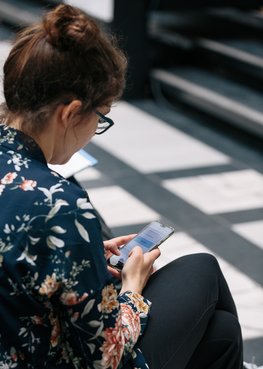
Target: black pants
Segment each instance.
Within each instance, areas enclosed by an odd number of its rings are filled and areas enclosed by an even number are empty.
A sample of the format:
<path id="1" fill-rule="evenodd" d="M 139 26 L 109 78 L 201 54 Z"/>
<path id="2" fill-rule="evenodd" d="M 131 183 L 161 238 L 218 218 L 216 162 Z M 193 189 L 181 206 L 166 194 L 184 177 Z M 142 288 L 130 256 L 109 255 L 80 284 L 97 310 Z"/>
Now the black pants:
<path id="1" fill-rule="evenodd" d="M 231 294 L 216 259 L 208 254 L 194 254 L 177 259 L 155 273 L 150 279 L 143 293 L 145 297 L 152 301 L 152 306 L 149 321 L 145 332 L 138 343 L 146 359 L 150 369 L 242 369 L 242 338 L 236 310 Z M 128 362 L 124 369 L 133 368 Z"/>

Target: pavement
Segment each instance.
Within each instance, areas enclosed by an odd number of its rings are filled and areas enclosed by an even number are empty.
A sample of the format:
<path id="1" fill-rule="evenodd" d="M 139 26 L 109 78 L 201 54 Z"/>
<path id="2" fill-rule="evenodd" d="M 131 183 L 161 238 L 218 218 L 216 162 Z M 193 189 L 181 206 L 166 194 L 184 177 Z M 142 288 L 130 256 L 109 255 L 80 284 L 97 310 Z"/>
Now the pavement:
<path id="1" fill-rule="evenodd" d="M 157 269 L 178 257 L 189 253 L 208 252 L 217 257 L 235 300 L 241 324 L 244 343 L 244 355 L 247 362 L 254 362 L 259 365 L 263 362 L 263 215 L 263 177 L 262 152 L 255 147 L 214 128 L 212 122 L 210 127 L 199 119 L 186 116 L 183 111 L 167 109 L 150 100 L 130 102 L 121 101 L 114 106 L 109 115 L 114 121 L 116 125 L 103 135 L 95 137 L 86 150 L 98 160 L 98 164 L 77 174 L 76 177 L 87 190 L 92 201 L 116 236 L 136 232 L 149 222 L 156 219 L 175 227 L 176 233 L 161 245 L 162 254 L 156 264 Z"/>

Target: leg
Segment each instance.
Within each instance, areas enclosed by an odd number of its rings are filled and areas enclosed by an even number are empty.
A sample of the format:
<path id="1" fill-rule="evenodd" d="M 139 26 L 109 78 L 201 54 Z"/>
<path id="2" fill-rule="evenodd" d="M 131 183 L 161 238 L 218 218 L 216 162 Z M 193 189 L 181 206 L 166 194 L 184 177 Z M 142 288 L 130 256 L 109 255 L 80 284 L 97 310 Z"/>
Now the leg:
<path id="1" fill-rule="evenodd" d="M 218 369 L 225 368 L 223 369 L 242 368 L 242 343 L 240 326 L 236 317 L 232 314 L 228 312 L 220 310 L 216 310 L 208 325 L 206 332 L 194 353 L 187 366 L 186 369 Z"/>
<path id="2" fill-rule="evenodd" d="M 186 368 L 188 362 L 205 334 L 209 322 L 214 314 L 216 309 L 224 310 L 236 316 L 236 309 L 231 295 L 226 282 L 215 258 L 208 254 L 194 254 L 177 259 L 161 269 L 152 276 L 144 291 L 144 296 L 153 302 L 149 322 L 145 333 L 138 343 L 151 369 L 172 369 L 176 368 L 181 369 Z M 237 366 L 231 369 L 239 369 Z"/>

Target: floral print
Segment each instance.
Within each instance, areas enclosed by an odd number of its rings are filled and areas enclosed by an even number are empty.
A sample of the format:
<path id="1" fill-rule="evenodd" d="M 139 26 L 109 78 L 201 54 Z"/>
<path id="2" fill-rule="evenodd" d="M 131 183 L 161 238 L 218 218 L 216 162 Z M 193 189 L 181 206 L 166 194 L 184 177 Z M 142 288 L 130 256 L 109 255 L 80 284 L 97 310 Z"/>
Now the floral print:
<path id="1" fill-rule="evenodd" d="M 133 366 L 139 369 L 148 368 L 136 343 L 146 324 L 150 305 L 141 295 L 129 292 L 119 295 L 115 285 L 115 280 L 108 272 L 99 222 L 84 190 L 49 169 L 41 150 L 31 139 L 15 129 L 0 125 L 0 206 L 2 210 L 0 217 L 0 368 L 35 369 L 55 368 L 62 369 L 120 369 L 128 359 L 133 361 Z"/>
<path id="2" fill-rule="evenodd" d="M 59 289 L 60 285 L 56 278 L 56 274 L 54 273 L 53 272 L 52 276 L 47 275 L 45 279 L 42 283 L 40 288 L 39 289 L 39 294 L 41 295 L 45 295 L 49 298 Z"/>
<path id="3" fill-rule="evenodd" d="M 33 191 L 35 186 L 37 186 L 37 182 L 33 180 L 26 179 L 23 177 L 21 177 L 20 181 L 16 182 L 14 181 L 17 177 L 18 176 L 16 172 L 9 172 L 1 179 L 0 180 L 0 194 L 2 193 L 6 186 L 14 183 L 17 185 L 11 189 L 15 189 L 18 187 L 24 191 Z"/>
<path id="4" fill-rule="evenodd" d="M 115 309 L 119 308 L 119 303 L 117 297 L 117 292 L 113 285 L 110 285 L 103 288 L 102 293 L 102 300 L 100 306 L 101 311 L 104 313 L 110 313 Z"/>
<path id="5" fill-rule="evenodd" d="M 17 173 L 15 172 L 10 172 L 6 174 L 1 180 L 1 184 L 5 184 L 4 185 L 13 183 L 13 180 L 17 177 Z"/>
<path id="6" fill-rule="evenodd" d="M 19 186 L 22 190 L 27 191 L 33 191 L 37 184 L 37 182 L 33 180 L 29 180 L 25 179 L 22 176 L 22 182 Z"/>
<path id="7" fill-rule="evenodd" d="M 122 333 L 122 323 L 120 315 L 115 323 L 115 326 L 111 328 L 107 328 L 104 333 L 104 338 L 105 340 L 101 349 L 103 353 L 103 367 L 108 368 L 117 368 L 122 356 L 123 352 L 123 348 L 125 343 L 124 336 Z"/>

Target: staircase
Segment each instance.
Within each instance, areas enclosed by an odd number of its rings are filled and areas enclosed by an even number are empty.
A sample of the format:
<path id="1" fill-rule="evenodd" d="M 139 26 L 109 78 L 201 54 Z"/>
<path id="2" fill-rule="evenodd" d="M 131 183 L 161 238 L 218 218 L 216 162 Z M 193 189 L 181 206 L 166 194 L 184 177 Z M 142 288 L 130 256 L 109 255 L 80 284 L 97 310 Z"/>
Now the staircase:
<path id="1" fill-rule="evenodd" d="M 231 9 L 209 9 L 192 12 L 187 11 L 175 12 L 155 11 L 150 14 L 148 24 L 148 34 L 152 44 L 152 48 L 162 50 L 159 54 L 155 53 L 150 74 L 150 78 L 153 94 L 157 101 L 168 101 L 173 107 L 182 104 L 186 109 L 190 108 L 209 116 L 212 125 L 213 119 L 221 121 L 223 125 L 232 126 L 258 138 L 263 139 L 263 95 L 262 91 L 263 75 L 263 15 L 258 11 L 245 11 Z"/>
<path id="2" fill-rule="evenodd" d="M 152 94 L 156 101 L 167 101 L 170 105 L 175 107 L 179 104 L 186 108 L 185 113 L 190 109 L 209 116 L 212 125 L 214 120 L 222 122 L 224 127 L 232 127 L 260 139 L 263 139 L 263 94 L 262 90 L 263 76 L 263 13 L 256 9 L 220 8 L 210 8 L 205 7 L 191 11 L 182 9 L 178 10 L 172 9 L 168 11 L 164 8 L 148 10 L 146 35 L 148 44 L 140 41 L 144 48 L 147 47 L 145 54 L 150 62 L 148 73 Z M 1 60 L 14 31 L 40 19 L 42 12 L 62 2 L 57 0 L 12 0 L 6 1 L 0 0 L 0 58 Z M 131 58 L 134 62 L 133 69 L 141 72 L 137 72 L 132 83 L 135 85 L 143 79 L 144 64 L 142 58 L 136 56 L 141 51 L 136 48 L 136 52 Z"/>

